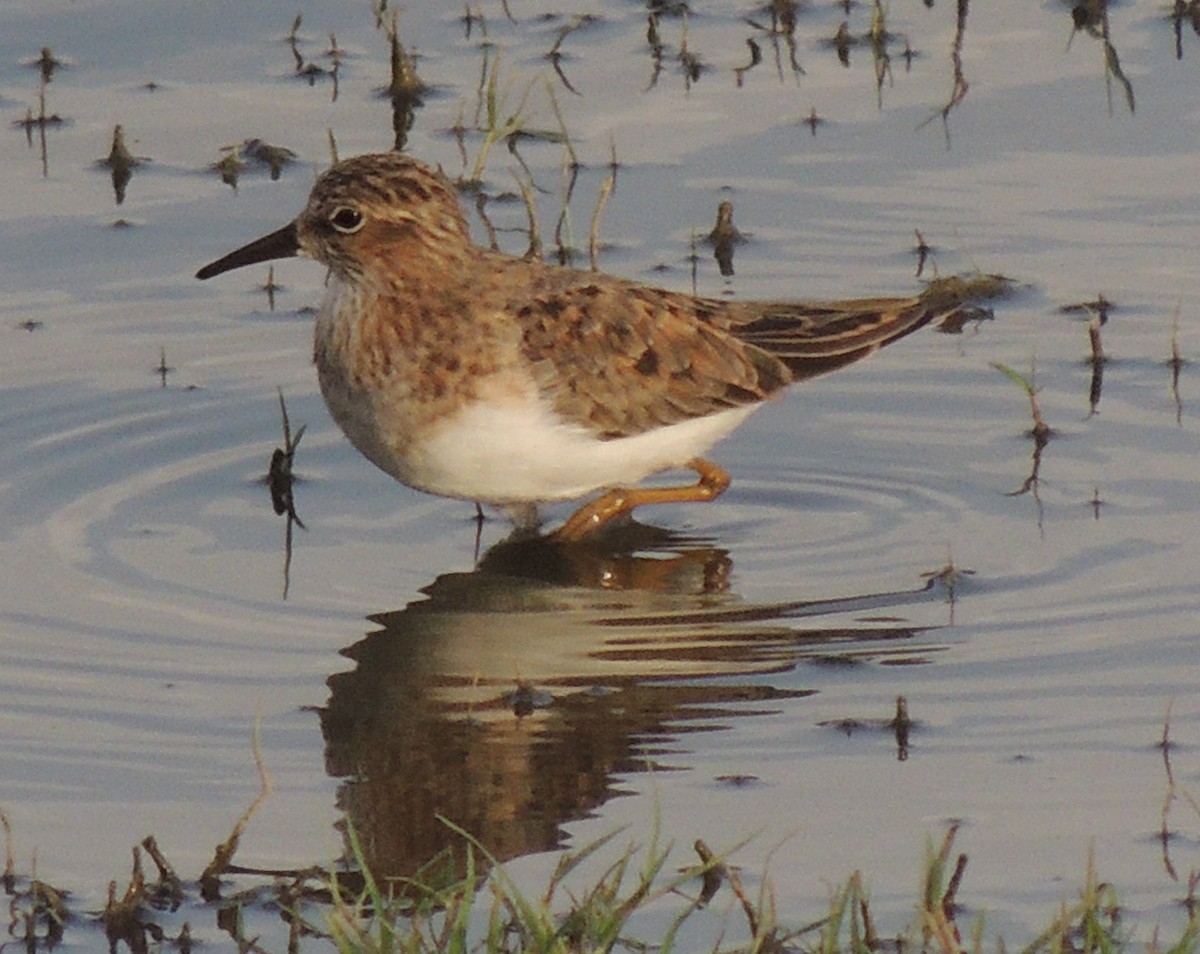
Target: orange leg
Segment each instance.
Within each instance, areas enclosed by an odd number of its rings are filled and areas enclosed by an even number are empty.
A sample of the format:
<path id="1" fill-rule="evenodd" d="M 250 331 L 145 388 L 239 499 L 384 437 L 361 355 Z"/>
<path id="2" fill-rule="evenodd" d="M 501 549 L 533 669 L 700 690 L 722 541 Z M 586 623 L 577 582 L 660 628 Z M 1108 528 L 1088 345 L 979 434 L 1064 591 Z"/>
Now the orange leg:
<path id="1" fill-rule="evenodd" d="M 554 539 L 566 542 L 580 541 L 614 518 L 642 505 L 666 503 L 711 501 L 725 491 L 731 480 L 730 475 L 720 467 L 702 458 L 694 458 L 685 466 L 698 472 L 699 480 L 696 484 L 680 487 L 652 488 L 621 488 L 610 490 L 578 510 L 552 535 Z"/>

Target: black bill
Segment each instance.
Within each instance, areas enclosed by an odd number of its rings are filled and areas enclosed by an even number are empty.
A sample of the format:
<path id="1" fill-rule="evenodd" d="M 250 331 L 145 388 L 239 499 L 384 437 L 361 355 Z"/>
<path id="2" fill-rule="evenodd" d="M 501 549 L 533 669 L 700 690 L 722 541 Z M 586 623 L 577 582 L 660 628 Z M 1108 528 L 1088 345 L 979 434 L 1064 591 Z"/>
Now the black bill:
<path id="1" fill-rule="evenodd" d="M 250 243 L 201 268 L 196 274 L 196 278 L 203 280 L 234 269 L 261 262 L 296 256 L 299 250 L 297 234 L 295 223 L 290 223 L 282 228 Z"/>

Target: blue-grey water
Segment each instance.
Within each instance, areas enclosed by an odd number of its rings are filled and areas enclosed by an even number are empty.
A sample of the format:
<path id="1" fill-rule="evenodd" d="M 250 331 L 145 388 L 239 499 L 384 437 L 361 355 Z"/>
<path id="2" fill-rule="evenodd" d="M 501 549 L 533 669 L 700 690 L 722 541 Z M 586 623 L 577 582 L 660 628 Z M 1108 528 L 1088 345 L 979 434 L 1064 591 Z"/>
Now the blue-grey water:
<path id="1" fill-rule="evenodd" d="M 822 914 L 829 885 L 862 868 L 878 914 L 894 929 L 912 914 L 925 842 L 960 821 L 956 846 L 971 857 L 958 899 L 1013 943 L 1028 941 L 1081 886 L 1090 849 L 1139 936 L 1178 926 L 1188 872 L 1200 866 L 1200 822 L 1184 797 L 1200 790 L 1200 520 L 1196 485 L 1200 279 L 1198 35 L 1150 2 L 1112 5 L 1106 27 L 1121 73 L 1108 70 L 1100 25 L 1075 32 L 1062 3 L 971 4 L 958 57 L 967 91 L 955 105 L 955 5 L 892 2 L 886 64 L 859 41 L 843 66 L 831 41 L 843 19 L 860 38 L 872 24 L 869 4 L 803 6 L 790 48 L 764 8 L 693 1 L 688 17 L 659 16 L 655 57 L 644 4 L 598 0 L 588 21 L 533 0 L 460 7 L 411 4 L 399 13 L 399 36 L 426 87 L 406 147 L 457 176 L 481 149 L 481 77 L 495 69 L 501 108 L 532 130 L 566 131 L 581 168 L 559 234 L 581 249 L 614 152 L 619 168 L 600 226 L 605 270 L 702 294 L 754 298 L 909 294 L 932 274 L 1003 273 L 1015 292 L 955 334 L 927 328 L 860 366 L 802 386 L 760 412 L 713 454 L 735 477 L 719 502 L 642 512 L 661 533 L 569 565 L 502 550 L 503 520 L 485 523 L 477 554 L 474 508 L 400 488 L 350 449 L 322 407 L 310 361 L 310 322 L 324 276 L 311 261 L 276 263 L 273 311 L 264 266 L 200 284 L 196 267 L 288 221 L 329 159 L 394 145 L 388 41 L 369 4 L 10 0 L 0 8 L 0 568 L 0 805 L 12 828 L 16 866 L 71 891 L 80 912 L 103 908 L 105 885 L 128 879 L 130 846 L 152 832 L 182 875 L 194 879 L 259 789 L 252 739 L 256 723 L 275 790 L 247 826 L 236 861 L 265 870 L 333 863 L 345 851 L 337 820 L 354 818 L 381 869 L 402 871 L 446 840 L 435 811 L 480 834 L 535 892 L 555 862 L 554 844 L 580 844 L 625 824 L 636 842 L 658 822 L 685 864 L 697 836 L 718 849 L 755 836 L 735 857 L 752 884 L 768 870 L 784 921 L 798 925 Z M 565 199 L 565 145 L 538 137 L 494 146 L 485 167 L 486 214 L 502 248 L 521 254 L 528 240 L 517 180 L 531 173 L 548 248 Z M 293 427 L 307 426 L 296 456 L 298 526 L 285 582 L 285 529 L 260 478 L 281 438 L 280 389 Z M 277 180 L 251 163 L 231 188 L 209 166 L 252 137 L 295 152 Z M 702 242 L 724 198 L 747 236 L 726 279 Z M 993 363 L 1032 377 L 1052 436 L 1035 463 L 1028 395 Z M 137 165 L 118 205 L 106 157 L 118 123 Z M 1087 325 L 1109 301 L 1100 335 L 1108 359 L 1096 402 Z M 901 695 L 914 722 L 904 752 L 887 725 Z M 48 123 L 37 124 L 41 48 L 62 60 L 43 89 Z M 1169 788 L 1160 742 L 1169 713 L 1176 798 L 1162 817 Z M 299 77 L 288 33 L 301 12 L 295 52 L 323 73 Z M 201 913 L 192 930 L 213 945 L 230 939 Z M 916 231 L 933 250 L 918 279 Z"/>

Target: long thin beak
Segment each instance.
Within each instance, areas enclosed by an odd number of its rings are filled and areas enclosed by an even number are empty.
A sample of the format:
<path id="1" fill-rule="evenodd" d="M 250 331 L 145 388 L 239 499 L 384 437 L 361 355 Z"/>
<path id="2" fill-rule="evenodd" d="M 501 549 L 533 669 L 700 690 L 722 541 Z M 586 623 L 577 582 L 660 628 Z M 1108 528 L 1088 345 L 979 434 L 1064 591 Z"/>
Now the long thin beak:
<path id="1" fill-rule="evenodd" d="M 196 274 L 196 278 L 203 280 L 234 269 L 261 262 L 295 256 L 299 250 L 297 231 L 294 221 L 274 232 L 250 243 L 201 268 Z"/>

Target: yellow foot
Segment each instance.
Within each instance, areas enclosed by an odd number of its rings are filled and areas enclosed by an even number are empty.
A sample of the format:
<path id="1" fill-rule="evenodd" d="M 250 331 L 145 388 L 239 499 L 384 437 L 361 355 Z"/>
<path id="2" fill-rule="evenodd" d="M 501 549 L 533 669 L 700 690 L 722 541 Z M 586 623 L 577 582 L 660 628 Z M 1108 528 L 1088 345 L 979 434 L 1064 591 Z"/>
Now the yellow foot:
<path id="1" fill-rule="evenodd" d="M 730 475 L 720 467 L 702 458 L 696 458 L 688 462 L 687 467 L 697 472 L 700 480 L 695 484 L 682 487 L 652 488 L 619 488 L 609 491 L 577 510 L 551 537 L 557 541 L 574 542 L 582 540 L 613 519 L 642 505 L 666 503 L 711 501 L 723 493 L 730 483 Z"/>

